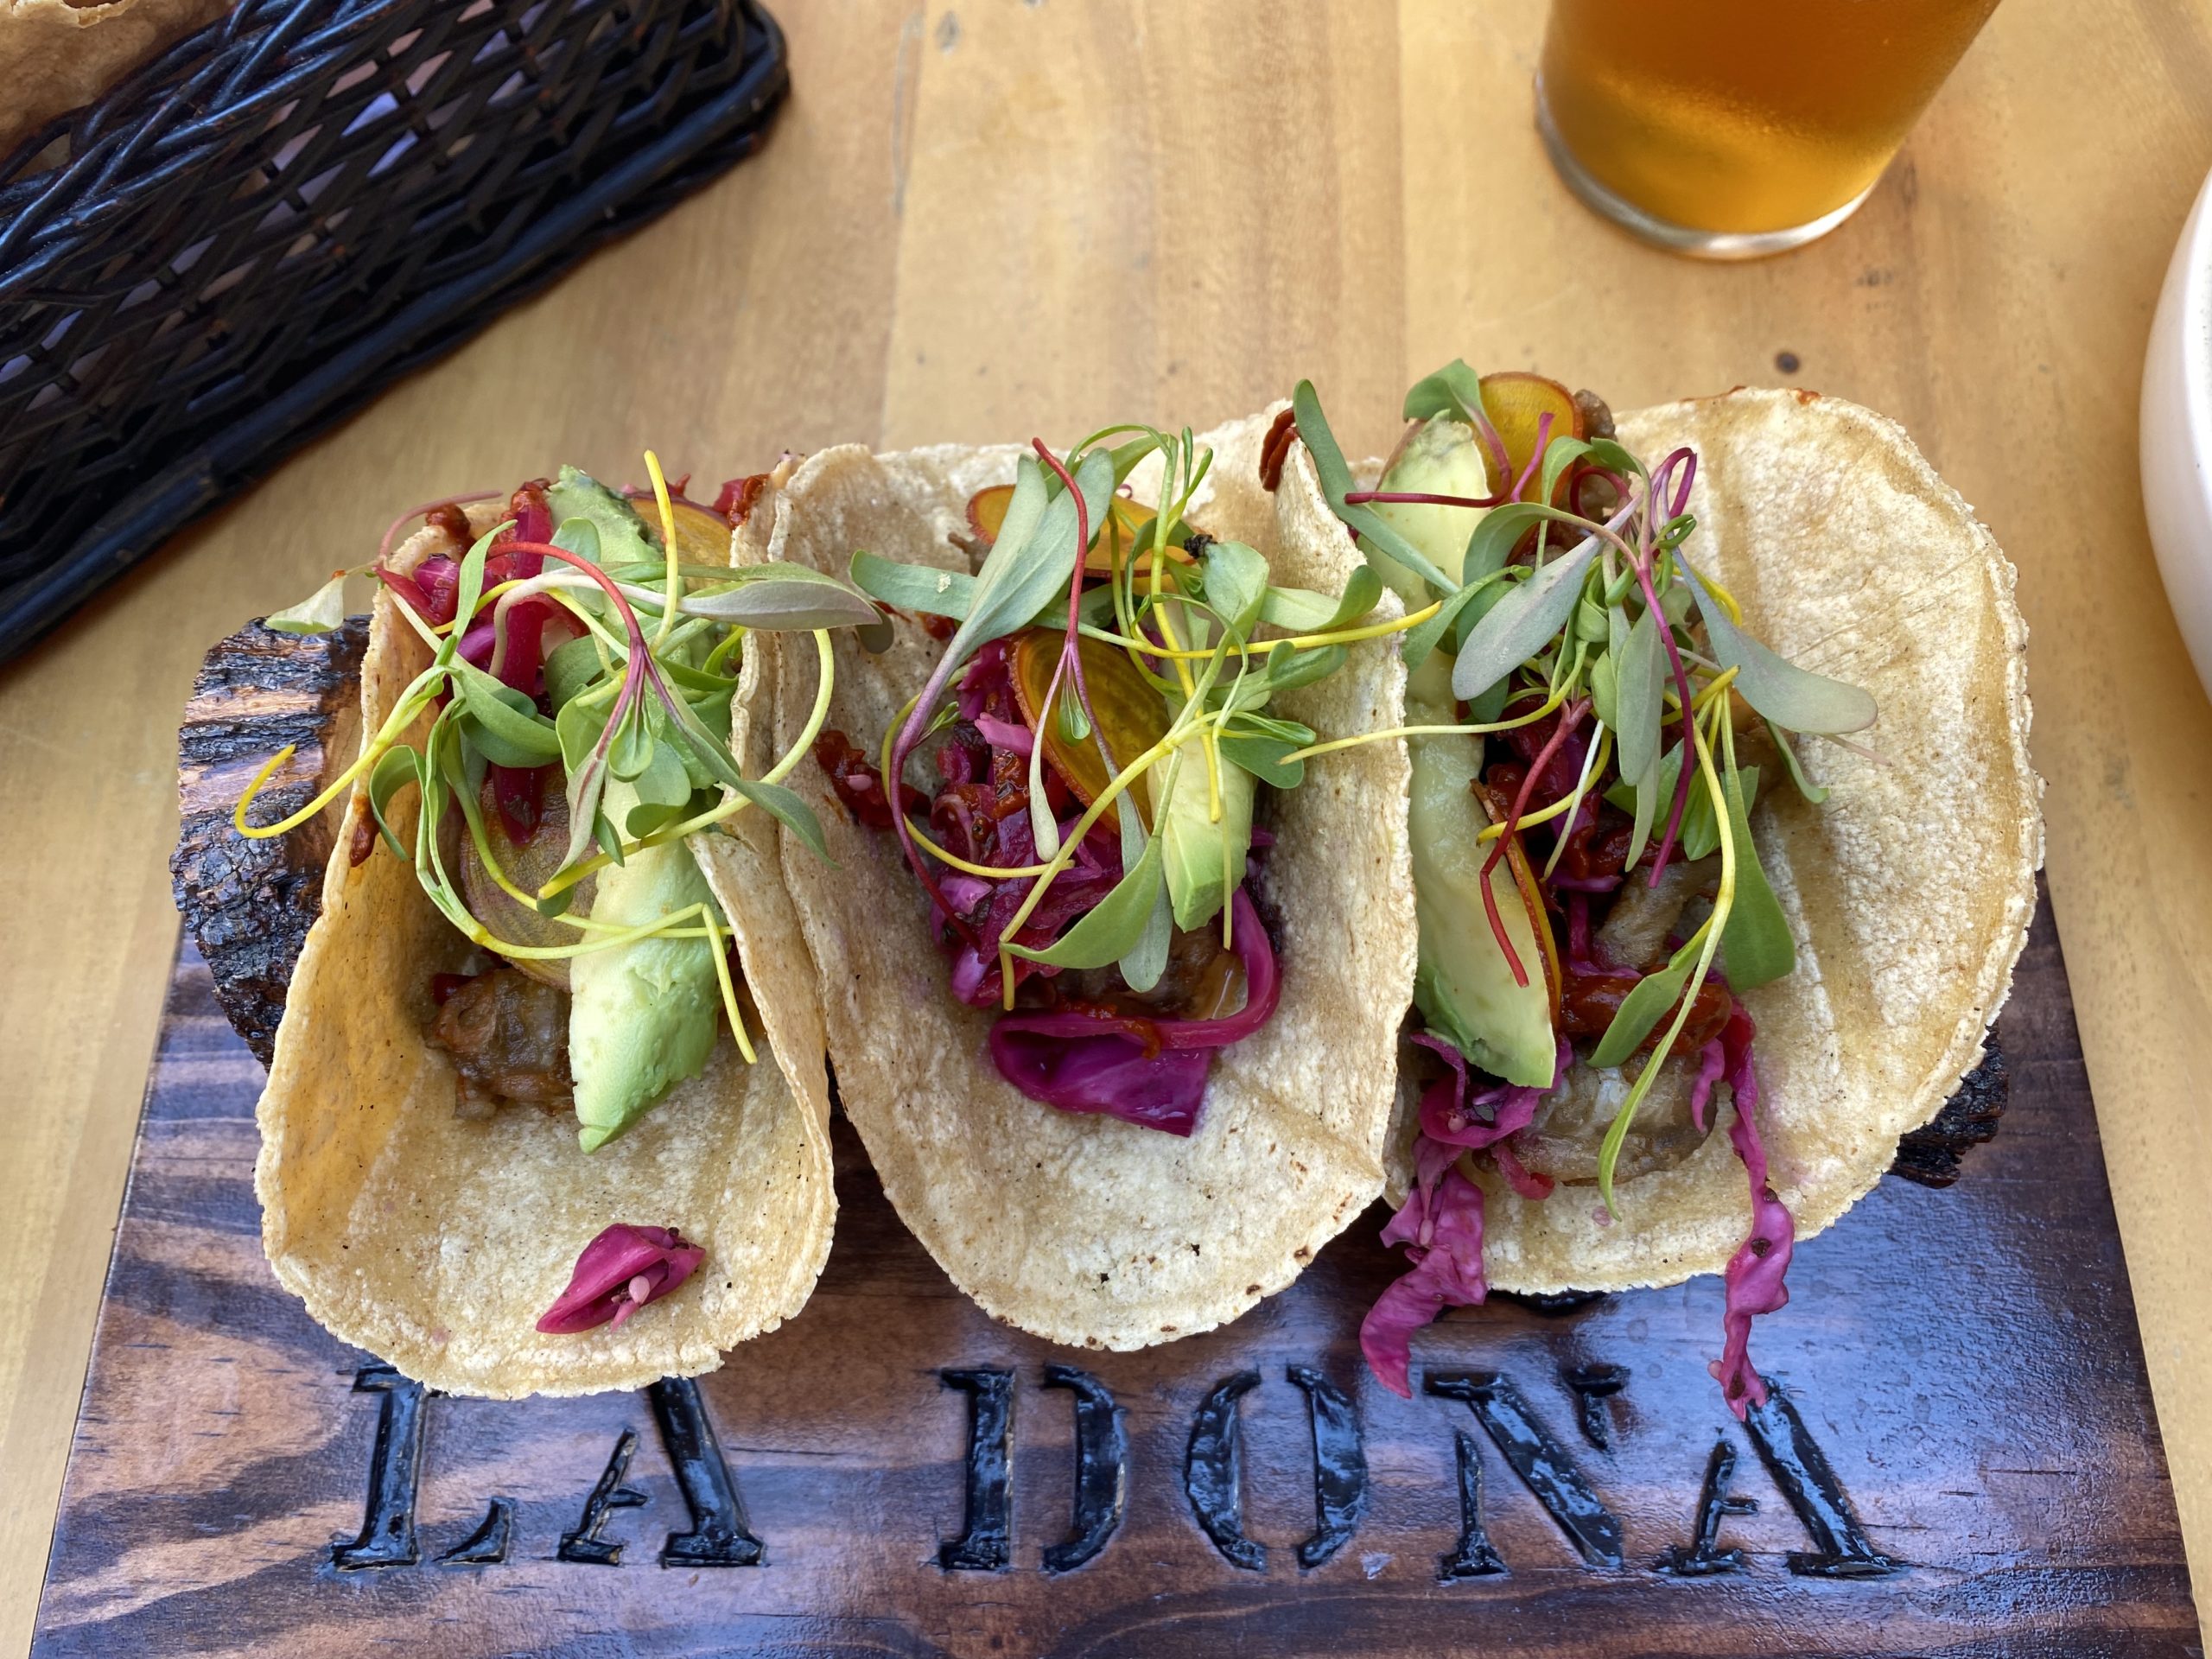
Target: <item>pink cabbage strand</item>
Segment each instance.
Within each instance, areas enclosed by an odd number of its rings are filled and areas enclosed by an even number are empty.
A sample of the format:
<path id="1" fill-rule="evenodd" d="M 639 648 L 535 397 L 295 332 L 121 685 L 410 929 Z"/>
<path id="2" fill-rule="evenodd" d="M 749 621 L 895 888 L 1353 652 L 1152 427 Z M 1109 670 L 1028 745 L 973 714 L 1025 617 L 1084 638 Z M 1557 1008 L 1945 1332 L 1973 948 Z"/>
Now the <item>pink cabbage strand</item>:
<path id="1" fill-rule="evenodd" d="M 1769 1166 L 1756 1122 L 1758 1087 L 1751 1047 L 1756 1027 L 1739 1001 L 1719 1037 L 1707 1046 L 1691 1098 L 1693 1118 L 1700 1131 L 1705 1126 L 1704 1112 L 1713 1083 L 1726 1078 L 1733 1096 L 1736 1115 L 1729 1130 L 1731 1143 L 1745 1170 L 1753 1211 L 1748 1234 L 1724 1270 L 1724 1352 L 1709 1368 L 1734 1416 L 1743 1421 L 1751 1404 L 1764 1405 L 1769 1390 L 1747 1352 L 1751 1328 L 1756 1317 L 1779 1310 L 1789 1300 L 1785 1275 L 1794 1251 L 1794 1218 L 1770 1185 Z"/>
<path id="2" fill-rule="evenodd" d="M 702 1248 L 686 1243 L 676 1229 L 616 1224 L 605 1229 L 581 1252 L 567 1288 L 536 1324 L 538 1332 L 572 1335 L 609 1323 L 617 1327 L 645 1305 L 675 1290 L 698 1268 L 707 1254 Z"/>
<path id="3" fill-rule="evenodd" d="M 1443 1057 L 1451 1071 L 1425 1089 L 1419 1106 L 1420 1130 L 1414 1141 L 1415 1177 L 1406 1199 L 1381 1235 L 1384 1245 L 1404 1245 L 1413 1268 L 1386 1288 L 1362 1322 L 1360 1346 L 1370 1369 L 1385 1387 L 1408 1399 L 1411 1335 L 1435 1320 L 1446 1306 L 1479 1306 L 1488 1293 L 1483 1265 L 1484 1198 L 1481 1191 L 1456 1166 L 1462 1152 L 1489 1150 L 1516 1191 L 1525 1198 L 1541 1199 L 1551 1191 L 1548 1180 L 1529 1173 L 1503 1145 L 1508 1137 L 1528 1126 L 1546 1089 L 1502 1084 L 1470 1095 L 1470 1070 L 1458 1047 L 1426 1032 L 1410 1039 Z M 1562 1040 L 1555 1062 L 1554 1084 L 1573 1059 L 1571 1046 Z"/>
<path id="4" fill-rule="evenodd" d="M 1272 1016 L 1281 995 L 1279 965 L 1268 936 L 1249 895 L 1241 888 L 1232 896 L 1234 947 L 1246 975 L 1246 1003 L 1234 1014 L 1208 1020 L 1135 1018 L 1080 1009 L 1004 1015 L 991 1027 L 988 1048 L 1000 1074 L 1029 1097 L 1071 1113 L 1105 1113 L 1135 1123 L 1187 1137 L 1196 1128 L 1212 1052 L 1258 1031 Z"/>

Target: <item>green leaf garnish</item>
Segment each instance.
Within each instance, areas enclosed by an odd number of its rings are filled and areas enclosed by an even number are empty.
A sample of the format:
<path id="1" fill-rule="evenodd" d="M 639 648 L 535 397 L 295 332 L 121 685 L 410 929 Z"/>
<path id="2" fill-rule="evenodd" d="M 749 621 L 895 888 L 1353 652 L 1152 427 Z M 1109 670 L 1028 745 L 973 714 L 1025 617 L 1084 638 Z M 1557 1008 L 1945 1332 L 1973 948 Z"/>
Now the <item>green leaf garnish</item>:
<path id="1" fill-rule="evenodd" d="M 274 613 L 264 619 L 264 626 L 295 635 L 311 635 L 334 631 L 344 624 L 344 584 L 350 572 L 340 571 L 308 599 L 287 609 Z"/>
<path id="2" fill-rule="evenodd" d="M 1677 562 L 1697 594 L 1699 613 L 1705 622 L 1715 658 L 1724 668 L 1738 669 L 1736 688 L 1754 709 L 1789 730 L 1836 734 L 1863 729 L 1877 717 L 1875 700 L 1863 689 L 1812 672 L 1788 662 L 1736 625 L 1685 556 L 1676 554 Z"/>
<path id="3" fill-rule="evenodd" d="M 863 550 L 854 553 L 849 571 L 854 585 L 884 605 L 909 612 L 965 620 L 971 605 L 977 579 L 964 573 L 924 565 L 905 565 Z"/>
<path id="4" fill-rule="evenodd" d="M 1475 627 L 1454 664 L 1452 683 L 1454 695 L 1471 701 L 1498 684 L 1523 663 L 1539 653 L 1560 632 L 1580 601 L 1581 579 L 1598 551 L 1599 542 L 1592 537 L 1538 570 L 1501 598 Z M 1508 508 L 1497 510 L 1477 531 L 1478 535 Z"/>
<path id="5" fill-rule="evenodd" d="M 1704 938 L 1701 931 L 1677 950 L 1664 968 L 1646 975 L 1626 995 L 1589 1060 L 1592 1065 L 1602 1068 L 1618 1067 L 1627 1060 L 1669 1010 L 1680 1000 L 1683 988 L 1698 959 Z"/>
<path id="6" fill-rule="evenodd" d="M 1046 965 L 1081 969 L 1103 968 L 1135 951 L 1143 942 L 1164 885 L 1163 837 L 1156 834 L 1147 838 L 1141 855 L 1106 896 L 1047 948 L 1030 948 L 1007 940 L 1003 946 L 1009 953 Z"/>
<path id="7" fill-rule="evenodd" d="M 1756 798 L 1758 768 L 1747 768 L 1740 776 L 1732 763 L 1733 740 L 1732 735 L 1725 739 L 1729 760 L 1724 776 L 1731 838 L 1736 858 L 1734 896 L 1720 942 L 1730 983 L 1739 992 L 1787 976 L 1796 966 L 1795 944 L 1783 912 L 1760 865 L 1748 825 L 1747 802 Z"/>

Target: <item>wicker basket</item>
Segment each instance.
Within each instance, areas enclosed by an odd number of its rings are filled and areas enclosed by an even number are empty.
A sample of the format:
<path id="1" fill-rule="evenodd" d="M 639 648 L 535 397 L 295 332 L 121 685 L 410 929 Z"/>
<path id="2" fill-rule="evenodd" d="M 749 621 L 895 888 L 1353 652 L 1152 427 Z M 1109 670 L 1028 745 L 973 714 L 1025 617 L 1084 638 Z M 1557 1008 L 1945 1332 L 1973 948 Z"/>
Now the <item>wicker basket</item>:
<path id="1" fill-rule="evenodd" d="M 781 34 L 751 0 L 242 0 L 226 20 L 181 42 L 86 109 L 55 123 L 0 159 L 0 661 L 5 661 L 172 532 L 393 378 L 458 343 L 508 304 L 749 150 L 787 85 Z"/>

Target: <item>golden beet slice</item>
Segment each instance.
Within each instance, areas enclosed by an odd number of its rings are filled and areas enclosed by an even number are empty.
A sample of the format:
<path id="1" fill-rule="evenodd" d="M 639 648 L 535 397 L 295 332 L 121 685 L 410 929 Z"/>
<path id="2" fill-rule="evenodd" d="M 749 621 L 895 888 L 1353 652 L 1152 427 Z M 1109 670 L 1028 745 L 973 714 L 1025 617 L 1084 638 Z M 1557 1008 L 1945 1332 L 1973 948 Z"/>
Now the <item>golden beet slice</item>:
<path id="1" fill-rule="evenodd" d="M 1552 416 L 1548 436 L 1586 437 L 1582 415 L 1566 386 L 1529 372 L 1503 372 L 1483 376 L 1479 381 L 1484 407 L 1505 444 L 1510 470 L 1507 478 L 1493 486 L 1502 491 L 1517 478 L 1536 452 L 1538 432 L 1544 415 Z M 1563 477 L 1558 488 L 1563 493 L 1567 482 Z"/>
<path id="2" fill-rule="evenodd" d="M 1096 743 L 1088 734 L 1078 743 L 1066 737 L 1058 710 L 1063 703 L 1073 703 L 1077 690 L 1071 680 L 1063 681 L 1049 721 L 1039 718 L 1065 637 L 1062 631 L 1038 628 L 1021 633 L 1014 646 L 1014 688 L 1024 717 L 1046 744 L 1046 760 L 1086 805 L 1094 803 L 1111 779 Z M 1167 715 L 1164 700 L 1122 650 L 1086 638 L 1079 641 L 1080 658 L 1091 708 L 1118 772 L 1157 743 L 1166 733 Z M 1152 820 L 1148 792 L 1140 786 L 1130 791 L 1148 828 Z"/>
<path id="3" fill-rule="evenodd" d="M 709 508 L 688 499 L 672 498 L 671 505 L 679 561 L 719 567 L 728 563 L 732 530 L 728 522 Z M 650 492 L 632 493 L 627 498 L 630 505 L 657 537 L 661 531 L 658 505 Z"/>

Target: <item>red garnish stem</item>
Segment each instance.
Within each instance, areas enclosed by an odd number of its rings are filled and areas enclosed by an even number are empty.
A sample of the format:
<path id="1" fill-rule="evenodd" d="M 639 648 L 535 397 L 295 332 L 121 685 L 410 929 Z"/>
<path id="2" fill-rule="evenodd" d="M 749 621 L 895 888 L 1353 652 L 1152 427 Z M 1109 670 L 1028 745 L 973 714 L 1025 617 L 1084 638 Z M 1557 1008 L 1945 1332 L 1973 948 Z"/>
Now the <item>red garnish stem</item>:
<path id="1" fill-rule="evenodd" d="M 1548 411 L 1540 415 L 1535 442 L 1529 457 L 1509 493 L 1510 500 L 1518 501 L 1535 472 L 1548 445 L 1553 416 Z"/>
<path id="2" fill-rule="evenodd" d="M 1068 491 L 1074 502 L 1077 523 L 1076 568 L 1071 578 L 1068 625 L 1059 667 L 1055 675 L 1071 671 L 1077 699 L 1111 778 L 1116 769 L 1113 757 L 1098 727 L 1090 699 L 1079 649 L 1080 603 L 1083 572 L 1087 560 L 1090 538 L 1087 503 L 1066 467 L 1039 439 L 1033 438 L 1033 447 Z M 1037 735 L 1041 742 L 1046 735 L 1040 732 Z"/>
<path id="3" fill-rule="evenodd" d="M 1372 490 L 1347 493 L 1344 499 L 1346 505 L 1382 504 L 1423 505 L 1478 509 L 1484 509 L 1503 505 L 1511 499 L 1510 493 L 1503 493 L 1481 499 L 1430 493 Z"/>
<path id="4" fill-rule="evenodd" d="M 1503 857 L 1516 832 L 1536 781 L 1591 704 L 1580 698 L 1565 707 L 1552 734 L 1528 766 L 1500 835 L 1483 866 L 1481 883 L 1488 919 L 1513 972 L 1516 986 L 1524 987 L 1529 983 L 1527 973 L 1508 939 L 1490 892 L 1490 875 Z"/>

